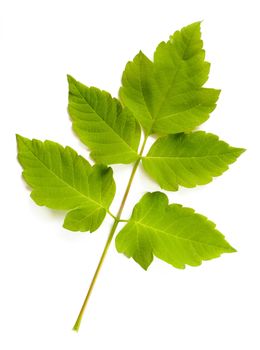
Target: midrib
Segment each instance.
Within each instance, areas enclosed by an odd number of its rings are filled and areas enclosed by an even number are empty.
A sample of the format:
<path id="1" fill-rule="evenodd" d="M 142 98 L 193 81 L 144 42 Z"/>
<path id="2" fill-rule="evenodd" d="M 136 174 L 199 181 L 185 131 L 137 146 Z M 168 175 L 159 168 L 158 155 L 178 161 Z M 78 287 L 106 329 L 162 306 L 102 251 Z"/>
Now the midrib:
<path id="1" fill-rule="evenodd" d="M 159 159 L 157 160 L 163 159 L 172 160 L 177 159 L 175 160 L 184 159 L 204 159 L 213 157 L 217 157 L 227 155 L 233 154 L 235 153 L 231 151 L 229 152 L 221 153 L 217 154 L 213 154 L 200 156 L 165 156 L 146 156 L 142 158 L 147 159 Z"/>
<path id="2" fill-rule="evenodd" d="M 174 235 L 174 234 L 167 232 L 157 228 L 152 227 L 142 223 L 139 221 L 134 221 L 134 223 L 142 226 L 152 230 L 155 231 L 156 231 L 168 236 L 173 237 L 176 239 L 182 240 L 195 243 L 217 248 L 224 248 L 228 249 L 228 247 L 216 245 L 211 244 L 195 240 L 189 239 Z"/>

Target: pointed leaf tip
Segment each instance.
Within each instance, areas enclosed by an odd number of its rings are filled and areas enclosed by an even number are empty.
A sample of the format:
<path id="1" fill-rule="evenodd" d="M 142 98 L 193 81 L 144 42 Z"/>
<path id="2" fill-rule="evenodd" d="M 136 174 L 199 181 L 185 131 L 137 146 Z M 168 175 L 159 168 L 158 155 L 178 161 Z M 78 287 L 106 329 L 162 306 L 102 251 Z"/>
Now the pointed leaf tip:
<path id="1" fill-rule="evenodd" d="M 74 83 L 78 82 L 77 81 L 74 77 L 68 74 L 67 75 L 67 80 L 69 84 Z"/>

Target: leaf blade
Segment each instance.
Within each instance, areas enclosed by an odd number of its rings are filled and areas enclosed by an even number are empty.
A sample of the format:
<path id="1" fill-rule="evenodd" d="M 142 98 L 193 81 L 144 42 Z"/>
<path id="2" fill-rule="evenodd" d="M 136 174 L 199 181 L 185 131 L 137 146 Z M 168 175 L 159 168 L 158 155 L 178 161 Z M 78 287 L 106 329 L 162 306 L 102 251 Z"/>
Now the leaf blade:
<path id="1" fill-rule="evenodd" d="M 180 185 L 189 188 L 199 185 L 204 185 L 212 181 L 214 177 L 222 175 L 227 170 L 229 165 L 233 163 L 245 150 L 241 148 L 232 147 L 223 141 L 220 141 L 216 135 L 200 131 L 187 134 L 177 134 L 159 138 L 152 146 L 146 157 L 143 157 L 142 162 L 145 170 L 155 181 L 159 183 L 160 187 L 167 190 L 176 191 Z"/>
<path id="2" fill-rule="evenodd" d="M 215 229 L 215 224 L 200 214 L 195 213 L 193 209 L 183 207 L 177 204 L 168 204 L 168 199 L 166 195 L 160 192 L 146 193 L 135 207 L 129 221 L 116 237 L 116 247 L 119 253 L 123 253 L 127 256 L 133 258 L 142 268 L 147 269 L 155 256 L 177 268 L 184 268 L 185 265 L 196 266 L 200 265 L 203 260 L 209 260 L 218 257 L 223 253 L 230 253 L 236 251 L 225 239 L 223 235 Z"/>
<path id="3" fill-rule="evenodd" d="M 68 75 L 69 91 L 69 104 L 68 108 L 72 121 L 74 131 L 83 143 L 90 149 L 92 158 L 97 162 L 105 164 L 124 163 L 130 163 L 134 161 L 138 158 L 137 152 L 140 140 L 140 126 L 127 108 L 123 108 L 117 99 L 112 98 L 110 94 L 93 87 L 88 87 L 75 80 L 74 78 Z"/>
<path id="4" fill-rule="evenodd" d="M 23 169 L 23 176 L 28 185 L 32 188 L 31 197 L 38 205 L 47 207 L 53 209 L 69 211 L 71 217 L 74 210 L 83 207 L 90 210 L 99 209 L 94 216 L 90 216 L 90 220 L 95 220 L 95 225 L 89 222 L 88 229 L 92 230 L 97 229 L 102 222 L 107 210 L 110 205 L 115 193 L 115 185 L 112 174 L 112 169 L 102 165 L 96 165 L 92 167 L 86 160 L 69 147 L 65 148 L 55 142 L 49 141 L 42 142 L 38 140 L 30 140 L 17 134 L 18 155 L 18 159 Z M 66 228 L 68 227 L 66 219 L 65 224 Z M 89 213 L 85 211 L 87 217 Z"/>
<path id="5" fill-rule="evenodd" d="M 163 42 L 158 45 L 154 55 L 154 62 L 152 62 L 141 52 L 135 57 L 133 61 L 127 63 L 122 79 L 122 86 L 119 93 L 120 97 L 125 105 L 132 111 L 136 118 L 144 128 L 147 134 L 158 133 L 170 134 L 193 130 L 197 126 L 201 124 L 207 120 L 210 114 L 215 108 L 220 91 L 202 87 L 208 78 L 210 64 L 205 61 L 205 53 L 200 31 L 200 22 L 197 22 L 183 28 L 173 34 L 168 42 Z"/>

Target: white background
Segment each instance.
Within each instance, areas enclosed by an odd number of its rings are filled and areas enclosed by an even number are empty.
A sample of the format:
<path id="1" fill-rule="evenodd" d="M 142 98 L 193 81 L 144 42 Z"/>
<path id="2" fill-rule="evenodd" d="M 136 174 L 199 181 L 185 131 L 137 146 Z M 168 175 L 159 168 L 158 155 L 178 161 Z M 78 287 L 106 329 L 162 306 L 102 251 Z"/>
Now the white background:
<path id="1" fill-rule="evenodd" d="M 57 350 L 106 349 L 223 350 L 242 349 L 259 350 L 260 289 L 259 284 L 260 257 L 259 204 L 260 147 L 259 128 L 259 66 L 260 58 L 258 1 L 183 0 L 137 1 L 108 1 L 2 0 L 0 12 L 0 99 L 1 185 L 0 198 L 1 212 L 0 257 L 0 348 L 5 350 L 18 349 Z M 190 206 L 212 219 L 238 252 L 204 263 L 200 267 L 178 270 L 156 259 L 146 273 L 134 262 L 117 253 L 112 245 L 92 296 L 79 333 L 71 331 L 74 322 L 86 292 L 112 221 L 108 217 L 100 229 L 93 234 L 68 232 L 62 228 L 63 214 L 36 206 L 29 197 L 29 192 L 21 178 L 21 169 L 16 160 L 15 132 L 31 138 L 50 139 L 73 147 L 87 158 L 87 151 L 74 136 L 66 110 L 67 102 L 67 72 L 87 85 L 93 85 L 109 91 L 116 97 L 124 65 L 141 49 L 150 57 L 157 44 L 178 29 L 197 20 L 203 20 L 202 29 L 207 58 L 212 64 L 211 75 L 207 86 L 223 89 L 218 107 L 201 129 L 215 133 L 234 146 L 247 148 L 247 152 L 222 176 L 209 185 L 193 189 L 182 189 L 177 193 L 168 193 L 171 201 Z M 125 218 L 144 192 L 159 189 L 141 170 L 137 174 L 124 213 Z M 113 166 L 117 183 L 117 193 L 111 210 L 116 211 L 130 172 L 131 166 Z"/>

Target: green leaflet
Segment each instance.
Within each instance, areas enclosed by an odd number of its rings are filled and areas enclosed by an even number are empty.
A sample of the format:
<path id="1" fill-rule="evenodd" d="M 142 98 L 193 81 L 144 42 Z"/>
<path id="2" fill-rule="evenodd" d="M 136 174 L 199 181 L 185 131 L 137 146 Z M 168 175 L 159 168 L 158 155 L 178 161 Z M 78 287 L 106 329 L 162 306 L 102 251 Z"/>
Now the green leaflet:
<path id="1" fill-rule="evenodd" d="M 99 227 L 103 220 L 114 196 L 115 192 L 115 185 L 112 173 L 112 169 L 102 165 L 95 165 L 91 167 L 87 160 L 77 154 L 74 150 L 69 147 L 63 147 L 57 143 L 50 141 L 42 142 L 38 140 L 30 140 L 19 135 L 17 136 L 18 152 L 18 159 L 24 170 L 23 176 L 28 185 L 32 188 L 31 197 L 40 206 L 44 205 L 49 208 L 69 211 L 64 220 L 64 227 L 73 231 L 94 231 Z"/>
<path id="2" fill-rule="evenodd" d="M 91 152 L 91 157 L 97 162 L 105 164 L 124 163 L 130 163 L 134 161 L 138 158 L 137 152 L 139 144 L 141 131 L 139 125 L 130 111 L 126 108 L 123 109 L 119 101 L 106 92 L 93 87 L 87 87 L 68 75 L 69 89 L 69 104 L 68 108 L 73 124 L 73 129 L 83 143 L 87 145 Z"/>
<path id="3" fill-rule="evenodd" d="M 177 134 L 159 138 L 152 146 L 147 155 L 142 160 L 144 168 L 150 176 L 154 178 L 163 189 L 174 191 L 178 190 L 179 185 L 186 187 L 193 187 L 206 184 L 213 180 L 212 178 L 220 175 L 228 169 L 228 165 L 234 162 L 245 150 L 241 148 L 235 148 L 220 140 L 215 135 L 201 131 L 197 131 L 189 134 Z"/>
<path id="4" fill-rule="evenodd" d="M 154 54 L 154 62 L 152 62 L 141 52 L 135 57 L 133 61 L 127 63 L 122 79 L 122 86 L 120 90 L 120 96 L 123 102 L 133 113 L 145 130 L 146 134 L 159 133 L 172 134 L 192 130 L 207 120 L 210 114 L 215 108 L 220 91 L 202 87 L 208 78 L 210 64 L 205 61 L 205 53 L 200 31 L 200 22 L 196 22 L 176 32 L 171 36 L 169 41 L 160 43 Z"/>
<path id="5" fill-rule="evenodd" d="M 177 204 L 168 204 L 168 199 L 166 195 L 160 192 L 146 193 L 134 208 L 131 218 L 124 228 L 121 230 L 116 238 L 116 247 L 119 253 L 124 253 L 128 258 L 132 257 L 135 261 L 145 269 L 147 269 L 155 256 L 161 259 L 177 268 L 183 268 L 187 265 L 196 266 L 201 264 L 202 260 L 208 260 L 218 257 L 223 253 L 230 253 L 236 251 L 226 241 L 221 233 L 215 229 L 215 224 L 210 221 L 204 216 L 195 213 L 193 209 L 183 207 Z"/>

